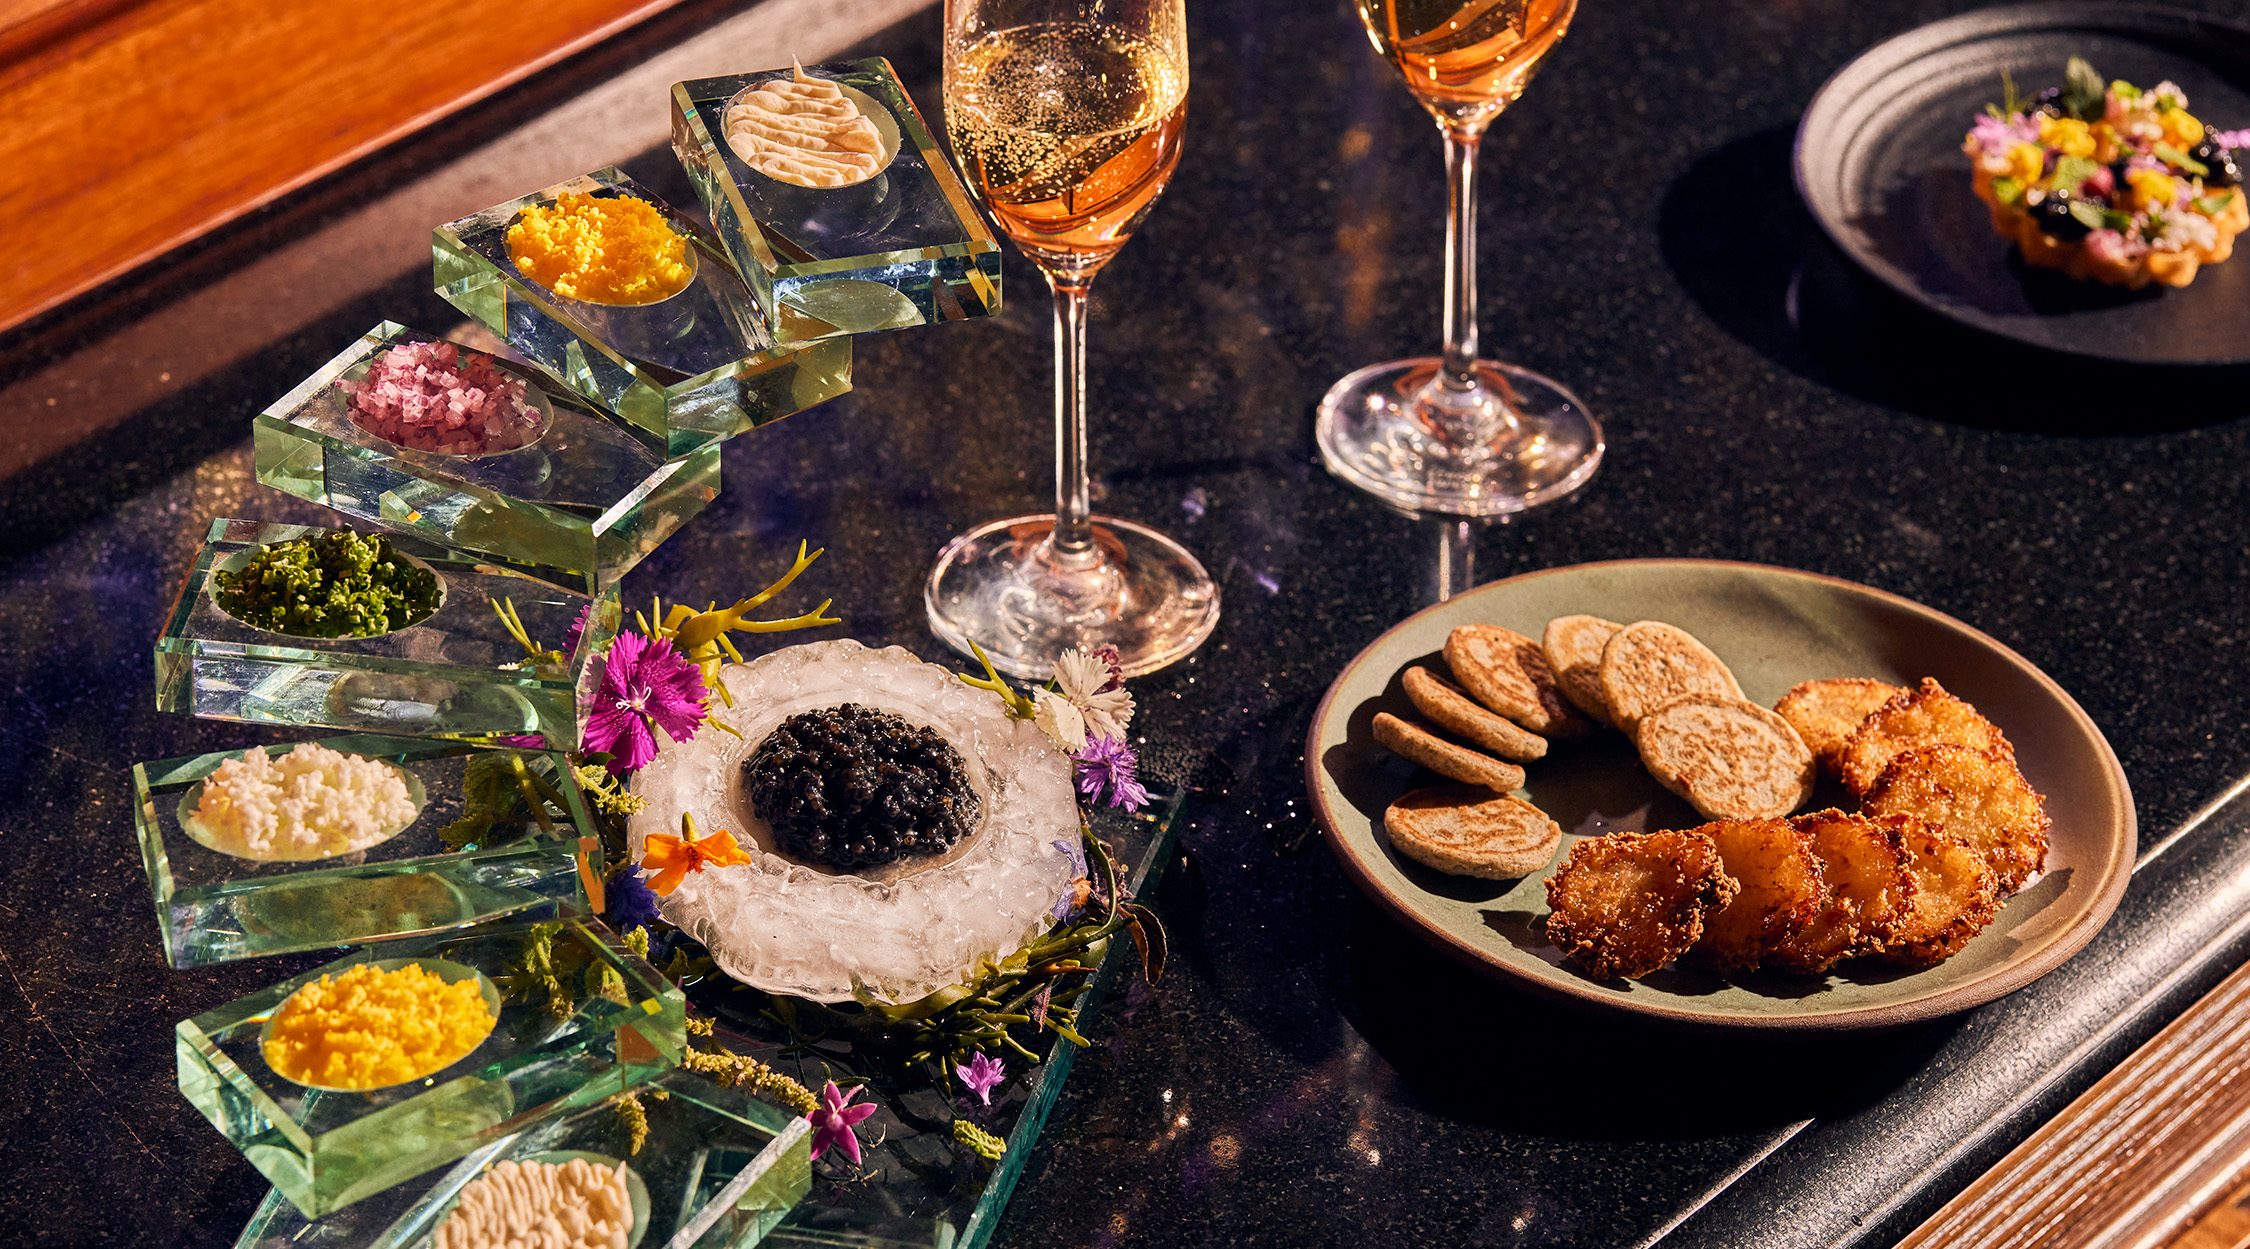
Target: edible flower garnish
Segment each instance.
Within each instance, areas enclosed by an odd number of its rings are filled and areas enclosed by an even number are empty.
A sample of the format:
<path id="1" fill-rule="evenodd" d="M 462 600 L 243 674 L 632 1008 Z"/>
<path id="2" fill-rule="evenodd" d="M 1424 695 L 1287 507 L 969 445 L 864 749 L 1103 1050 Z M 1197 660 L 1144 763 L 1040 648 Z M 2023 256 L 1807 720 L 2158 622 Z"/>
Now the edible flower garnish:
<path id="1" fill-rule="evenodd" d="M 706 867 L 746 865 L 753 861 L 737 844 L 731 832 L 722 830 L 699 840 L 692 814 L 682 813 L 683 836 L 677 837 L 662 833 L 649 834 L 640 866 L 657 873 L 648 884 L 658 896 L 670 896 L 689 872 L 700 872 Z"/>
<path id="2" fill-rule="evenodd" d="M 640 876 L 642 869 L 639 865 L 626 864 L 607 880 L 608 907 L 603 917 L 610 928 L 621 934 L 640 928 L 659 918 L 657 895 Z"/>
<path id="3" fill-rule="evenodd" d="M 689 741 L 706 718 L 707 689 L 696 665 L 674 651 L 670 639 L 650 640 L 629 632 L 618 634 L 604 660 L 603 675 L 584 729 L 583 751 L 611 754 L 610 770 L 619 775 L 641 768 L 655 758 L 658 747 L 653 730 L 661 727 L 672 741 Z"/>
<path id="4" fill-rule="evenodd" d="M 1137 780 L 1137 755 L 1122 737 L 1092 734 L 1074 760 L 1074 772 L 1079 793 L 1090 802 L 1099 800 L 1106 788 L 1111 807 L 1137 810 L 1148 802 L 1147 790 Z"/>
<path id="5" fill-rule="evenodd" d="M 822 1091 L 822 1107 L 807 1116 L 814 1130 L 811 1152 L 816 1159 L 832 1148 L 840 1148 L 855 1166 L 863 1161 L 862 1151 L 854 1129 L 857 1124 L 875 1113 L 878 1107 L 874 1103 L 852 1104 L 862 1089 L 856 1086 L 846 1093 L 831 1079 Z"/>
<path id="6" fill-rule="evenodd" d="M 980 1051 L 971 1056 L 967 1063 L 955 1065 L 955 1074 L 967 1091 L 976 1095 L 982 1104 L 990 1106 L 990 1092 L 1006 1078 L 1005 1064 Z"/>

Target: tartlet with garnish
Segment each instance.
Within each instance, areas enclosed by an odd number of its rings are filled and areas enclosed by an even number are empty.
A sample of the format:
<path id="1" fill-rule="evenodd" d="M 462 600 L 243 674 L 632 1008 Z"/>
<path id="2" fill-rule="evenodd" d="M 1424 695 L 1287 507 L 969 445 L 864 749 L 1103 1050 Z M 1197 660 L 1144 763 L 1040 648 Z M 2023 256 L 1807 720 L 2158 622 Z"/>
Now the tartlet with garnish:
<path id="1" fill-rule="evenodd" d="M 2185 94 L 2169 80 L 2144 90 L 2120 79 L 2106 83 L 2085 59 L 2071 58 L 2064 85 L 2023 101 L 2004 75 L 2005 100 L 1980 115 L 1962 145 L 1974 169 L 1974 192 L 1988 205 L 1994 230 L 2017 245 L 2027 263 L 2063 271 L 2073 278 L 2138 289 L 2152 282 L 2180 288 L 2190 284 L 2201 267 L 2228 259 L 2237 235 L 2250 227 L 2250 209 L 2241 185 L 2241 154 L 2250 155 L 2250 130 L 2220 131 L 2190 114 Z"/>

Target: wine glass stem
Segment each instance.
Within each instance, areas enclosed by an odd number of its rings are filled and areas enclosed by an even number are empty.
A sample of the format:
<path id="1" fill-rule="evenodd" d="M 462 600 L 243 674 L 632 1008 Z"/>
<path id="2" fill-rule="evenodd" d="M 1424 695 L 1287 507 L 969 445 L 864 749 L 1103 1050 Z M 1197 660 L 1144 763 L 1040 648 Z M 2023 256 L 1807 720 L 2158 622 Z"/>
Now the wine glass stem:
<path id="1" fill-rule="evenodd" d="M 1475 365 L 1479 347 L 1477 321 L 1475 223 L 1475 171 L 1481 131 L 1466 132 L 1449 126 L 1440 126 L 1445 135 L 1449 206 L 1446 242 L 1447 281 L 1443 309 L 1445 343 L 1443 361 L 1444 380 L 1448 388 L 1463 391 L 1477 388 Z"/>
<path id="2" fill-rule="evenodd" d="M 1085 412 L 1086 315 L 1090 280 L 1047 274 L 1054 296 L 1055 417 L 1057 454 L 1055 472 L 1056 518 L 1052 539 L 1053 562 L 1068 568 L 1086 569 L 1100 562 L 1092 534 Z"/>

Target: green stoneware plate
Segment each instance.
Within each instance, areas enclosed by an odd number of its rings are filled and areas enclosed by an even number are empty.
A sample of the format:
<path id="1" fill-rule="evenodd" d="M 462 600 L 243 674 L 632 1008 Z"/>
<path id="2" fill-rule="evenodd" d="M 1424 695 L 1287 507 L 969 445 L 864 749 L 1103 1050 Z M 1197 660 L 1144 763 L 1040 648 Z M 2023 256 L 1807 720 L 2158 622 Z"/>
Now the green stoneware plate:
<path id="1" fill-rule="evenodd" d="M 1308 789 L 1342 866 L 1369 896 L 1441 951 L 1528 990 L 1593 1007 L 1699 1029 L 1827 1031 L 1892 1027 L 1962 1011 L 2018 989 L 2070 958 L 2107 922 L 2128 880 L 2136 844 L 2135 810 L 2123 770 L 2099 730 L 2061 686 L 1999 642 L 1937 611 L 1855 583 L 1781 568 L 1709 561 L 1635 560 L 1557 568 L 1485 585 L 1415 614 L 1383 634 L 1343 669 L 1314 715 L 1307 750 Z M 1478 622 L 1502 625 L 1537 639 L 1550 617 L 1583 612 L 1622 622 L 1662 619 L 1692 632 L 1729 663 L 1749 698 L 1769 706 L 1800 680 L 1858 676 L 1907 685 L 1931 675 L 2003 728 L 2053 822 L 2046 871 L 2004 904 L 1996 921 L 1953 958 L 1919 972 L 1857 961 L 1821 978 L 1760 971 L 1732 982 L 1673 964 L 1638 981 L 1596 981 L 1579 972 L 1544 938 L 1545 882 L 1555 864 L 1519 881 L 1482 881 L 1436 873 L 1394 852 L 1381 829 L 1384 808 L 1407 790 L 1442 780 L 1390 754 L 1372 739 L 1374 714 L 1415 715 L 1399 681 L 1404 668 L 1420 662 L 1443 674 L 1442 644 L 1453 626 Z M 1525 794 L 1565 830 L 1558 864 L 1576 839 L 1608 832 L 1695 827 L 1703 818 L 1648 777 L 1624 737 L 1611 732 L 1594 741 L 1560 746 L 1528 768 Z M 1826 781 L 1807 806 L 1853 808 L 1849 795 Z"/>

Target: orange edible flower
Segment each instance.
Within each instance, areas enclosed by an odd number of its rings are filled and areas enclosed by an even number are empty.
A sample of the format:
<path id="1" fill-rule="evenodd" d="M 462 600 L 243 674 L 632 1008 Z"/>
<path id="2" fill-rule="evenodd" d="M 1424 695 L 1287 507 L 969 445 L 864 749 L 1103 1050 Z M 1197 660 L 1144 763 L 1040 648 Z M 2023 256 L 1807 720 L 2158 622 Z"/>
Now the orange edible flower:
<path id="1" fill-rule="evenodd" d="M 722 830 L 698 841 L 692 814 L 682 815 L 684 838 L 655 832 L 647 837 L 641 867 L 655 873 L 649 884 L 657 895 L 666 896 L 673 892 L 689 872 L 700 872 L 706 866 L 720 867 L 750 864 L 753 860 L 738 846 L 730 831 Z"/>

